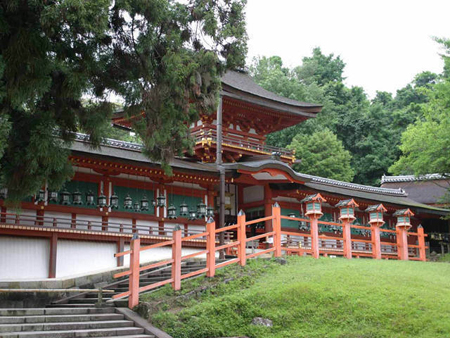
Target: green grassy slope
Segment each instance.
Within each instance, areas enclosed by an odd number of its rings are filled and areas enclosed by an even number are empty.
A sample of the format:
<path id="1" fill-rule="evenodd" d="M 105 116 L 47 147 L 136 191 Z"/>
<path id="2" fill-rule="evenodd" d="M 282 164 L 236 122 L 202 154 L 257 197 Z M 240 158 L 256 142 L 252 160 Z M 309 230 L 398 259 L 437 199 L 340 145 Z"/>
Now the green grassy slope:
<path id="1" fill-rule="evenodd" d="M 245 269 L 235 266 L 219 271 L 219 277 L 212 279 L 201 278 L 184 282 L 182 291 L 175 294 L 167 287 L 145 298 L 156 313 L 152 317 L 152 322 L 177 338 L 191 338 L 241 336 L 270 338 L 309 337 L 450 337 L 450 264 L 442 263 L 391 261 L 381 261 L 365 259 L 344 259 L 291 257 L 285 266 L 272 261 L 254 260 Z M 270 328 L 251 325 L 253 317 L 262 317 L 272 319 L 274 326 Z M 163 299 L 158 304 L 155 299 Z M 183 293 L 190 296 L 180 297 Z"/>

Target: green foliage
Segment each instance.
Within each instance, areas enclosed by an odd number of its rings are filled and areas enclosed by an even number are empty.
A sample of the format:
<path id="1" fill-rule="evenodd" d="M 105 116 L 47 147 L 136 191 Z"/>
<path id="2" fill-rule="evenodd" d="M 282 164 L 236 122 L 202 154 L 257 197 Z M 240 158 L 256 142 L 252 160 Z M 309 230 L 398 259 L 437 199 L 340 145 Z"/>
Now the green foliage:
<path id="1" fill-rule="evenodd" d="M 400 147 L 403 154 L 400 158 L 390 169 L 393 173 L 412 173 L 419 175 L 430 173 L 437 173 L 446 174 L 450 173 L 450 100 L 450 81 L 447 80 L 434 86 L 434 88 L 429 94 L 431 98 L 430 101 L 422 106 L 424 115 L 422 119 L 417 120 L 414 124 L 409 126 L 402 136 L 402 143 Z"/>
<path id="2" fill-rule="evenodd" d="M 301 101 L 321 103 L 324 107 L 317 117 L 300 124 L 272 134 L 267 137 L 267 143 L 279 147 L 287 147 L 297 135 L 310 136 L 327 128 L 333 132 L 352 156 L 351 165 L 354 175 L 353 182 L 378 186 L 380 178 L 400 156 L 399 146 L 401 133 L 412 123 L 423 116 L 422 104 L 429 102 L 428 92 L 435 86 L 439 79 L 438 75 L 430 72 L 423 72 L 417 75 L 411 83 L 398 91 L 395 97 L 385 92 L 379 92 L 370 103 L 362 87 L 349 88 L 342 83 L 345 64 L 340 58 L 333 55 L 324 55 L 319 48 L 315 48 L 311 57 L 304 58 L 302 65 L 291 69 L 283 66 L 281 58 L 275 56 L 269 58 L 263 57 L 254 60 L 250 70 L 257 83 L 267 89 L 280 95 Z M 297 158 L 302 159 L 297 153 Z"/>
<path id="3" fill-rule="evenodd" d="M 311 135 L 303 135 L 299 134 L 295 136 L 288 148 L 294 150 L 297 157 L 301 159 L 301 164 L 294 164 L 294 169 L 307 174 L 311 174 L 338 180 L 349 181 L 353 179 L 354 173 L 350 165 L 351 156 L 349 152 L 345 150 L 342 144 L 330 130 L 325 129 L 321 131 L 318 131 Z"/>
<path id="4" fill-rule="evenodd" d="M 290 257 L 286 265 L 274 265 L 270 262 L 267 272 L 252 277 L 252 283 L 239 289 L 230 284 L 223 285 L 224 290 L 219 294 L 208 294 L 184 305 L 175 304 L 166 311 L 160 311 L 151 318 L 153 324 L 166 331 L 175 338 L 196 338 L 238 336 L 247 336 L 256 338 L 319 337 L 447 337 L 450 330 L 450 311 L 447 305 L 450 300 L 450 291 L 448 287 L 450 268 L 449 264 L 397 261 L 354 260 L 322 258 L 318 260 L 304 257 Z M 256 316 L 270 319 L 274 322 L 271 328 L 252 325 L 251 321 Z M 254 260 L 251 260 L 247 272 L 252 269 Z"/>
<path id="5" fill-rule="evenodd" d="M 188 125 L 198 119 L 199 114 L 214 111 L 220 86 L 220 75 L 227 69 L 243 66 L 246 50 L 246 37 L 244 19 L 245 0 L 188 0 L 183 5 L 174 0 L 126 1 L 99 0 L 95 1 L 64 0 L 60 1 L 26 1 L 12 0 L 0 3 L 0 92 L 1 136 L 7 136 L 3 155 L 0 159 L 1 171 L 1 185 L 8 188 L 10 198 L 17 200 L 34 193 L 46 181 L 52 186 L 58 186 L 72 175 L 72 169 L 66 159 L 76 131 L 86 132 L 93 145 L 98 146 L 104 137 L 110 134 L 109 123 L 113 105 L 108 102 L 108 94 L 112 93 L 124 99 L 123 109 L 129 117 L 145 112 L 144 117 L 135 126 L 149 157 L 162 161 L 163 166 L 170 172 L 168 163 L 173 156 L 191 147 Z"/>

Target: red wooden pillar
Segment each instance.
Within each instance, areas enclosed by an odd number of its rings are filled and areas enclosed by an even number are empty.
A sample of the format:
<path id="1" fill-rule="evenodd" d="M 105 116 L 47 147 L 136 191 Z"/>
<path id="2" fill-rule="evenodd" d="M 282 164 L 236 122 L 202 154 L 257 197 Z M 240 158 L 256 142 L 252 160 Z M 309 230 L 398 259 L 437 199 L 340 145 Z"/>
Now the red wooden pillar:
<path id="1" fill-rule="evenodd" d="M 407 230 L 406 228 L 401 226 L 397 226 L 397 238 L 398 258 L 401 260 L 409 260 L 408 244 L 407 237 Z"/>
<path id="2" fill-rule="evenodd" d="M 417 229 L 418 237 L 419 253 L 419 257 L 421 261 L 426 261 L 426 255 L 425 240 L 425 236 L 423 227 L 420 224 Z"/>
<path id="3" fill-rule="evenodd" d="M 215 251 L 216 253 L 215 247 L 216 227 L 215 222 L 213 218 L 210 218 L 208 221 L 206 226 L 208 235 L 207 236 L 207 266 L 206 266 L 208 269 L 207 274 L 206 272 L 207 277 L 214 277 L 215 273 Z"/>
<path id="4" fill-rule="evenodd" d="M 133 218 L 132 221 L 132 233 L 136 233 L 137 229 L 137 225 L 136 227 L 137 222 L 135 218 Z"/>
<path id="5" fill-rule="evenodd" d="M 176 291 L 181 289 L 181 268 L 182 246 L 182 233 L 181 228 L 177 225 L 174 229 L 173 233 L 172 256 L 173 261 L 172 266 L 172 277 L 173 281 L 172 284 L 172 288 Z"/>
<path id="6" fill-rule="evenodd" d="M 318 229 L 318 219 L 323 215 L 315 214 L 311 214 L 310 216 L 309 214 L 310 222 L 311 241 L 311 245 L 312 255 L 315 259 L 320 257 L 319 242 L 319 237 L 318 239 L 319 234 Z"/>
<path id="7" fill-rule="evenodd" d="M 273 211 L 272 208 L 273 204 L 272 199 L 272 192 L 269 185 L 268 184 L 264 186 L 264 205 L 265 217 L 267 217 L 271 216 Z M 270 220 L 265 222 L 265 232 L 269 232 L 273 231 L 272 224 L 273 224 Z"/>
<path id="8" fill-rule="evenodd" d="M 347 219 L 343 220 L 342 219 L 343 231 L 343 249 L 344 257 L 350 259 L 352 258 L 352 251 L 351 230 L 351 222 Z"/>
<path id="9" fill-rule="evenodd" d="M 108 231 L 108 216 L 104 215 L 106 216 L 102 216 L 102 231 Z"/>
<path id="10" fill-rule="evenodd" d="M 372 255 L 374 259 L 381 259 L 381 253 L 380 228 L 383 224 L 384 222 L 382 223 L 371 223 L 371 231 L 372 251 Z"/>
<path id="11" fill-rule="evenodd" d="M 281 257 L 281 209 L 278 203 L 277 202 L 273 205 L 272 210 L 273 219 L 272 226 L 272 231 L 274 231 L 275 232 L 273 238 L 275 250 L 274 253 L 274 257 Z"/>
<path id="12" fill-rule="evenodd" d="M 6 223 L 6 218 L 7 208 L 3 206 L 1 208 L 0 222 L 2 223 Z"/>
<path id="13" fill-rule="evenodd" d="M 76 213 L 72 213 L 71 216 L 71 227 L 72 229 L 76 229 L 76 220 L 77 216 Z"/>
<path id="14" fill-rule="evenodd" d="M 165 235 L 165 233 L 164 220 L 162 219 L 163 220 L 159 220 L 158 223 L 158 229 L 159 235 Z"/>
<path id="15" fill-rule="evenodd" d="M 58 237 L 57 233 L 52 233 L 51 237 L 50 238 L 50 242 L 49 263 L 49 271 L 48 278 L 56 278 L 56 274 L 57 254 L 57 243 Z"/>
<path id="16" fill-rule="evenodd" d="M 130 292 L 128 305 L 131 310 L 133 308 L 139 304 L 139 274 L 140 264 L 139 266 L 140 260 L 140 240 L 137 234 L 134 234 L 131 241 L 130 246 L 131 253 L 130 254 L 130 271 L 131 273 L 129 277 L 129 290 Z"/>
<path id="17" fill-rule="evenodd" d="M 122 236 L 117 242 L 117 253 L 123 252 L 124 250 L 125 239 Z M 122 256 L 118 257 L 117 258 L 117 267 L 122 267 L 124 264 L 124 257 Z"/>
<path id="18" fill-rule="evenodd" d="M 37 210 L 36 211 L 36 220 L 35 224 L 39 226 L 43 226 L 44 222 L 44 211 L 43 209 L 39 209 Z"/>
<path id="19" fill-rule="evenodd" d="M 237 239 L 239 243 L 238 252 L 239 263 L 242 267 L 246 265 L 246 216 L 245 214 L 241 209 L 237 217 Z"/>

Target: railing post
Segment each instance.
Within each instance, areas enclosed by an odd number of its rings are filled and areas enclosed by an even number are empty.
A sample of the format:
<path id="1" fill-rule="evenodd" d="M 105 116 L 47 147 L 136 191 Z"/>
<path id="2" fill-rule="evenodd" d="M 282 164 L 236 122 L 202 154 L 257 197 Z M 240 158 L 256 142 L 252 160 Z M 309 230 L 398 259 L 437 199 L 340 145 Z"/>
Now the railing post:
<path id="1" fill-rule="evenodd" d="M 273 222 L 273 227 L 274 235 L 273 234 L 274 241 L 273 239 L 275 249 L 274 253 L 274 257 L 281 257 L 281 209 L 278 203 L 276 201 L 272 208 Z"/>
<path id="2" fill-rule="evenodd" d="M 403 226 L 398 226 L 397 224 L 397 232 L 396 230 L 397 238 L 397 244 L 398 258 L 401 260 L 409 260 L 408 243 L 408 237 L 407 239 L 408 233 L 407 235 L 408 228 L 407 228 Z"/>
<path id="3" fill-rule="evenodd" d="M 173 261 L 172 266 L 172 277 L 173 281 L 172 284 L 172 288 L 176 291 L 181 289 L 181 268 L 182 246 L 182 232 L 180 227 L 178 224 L 173 230 L 173 239 L 174 243 L 172 245 L 172 257 Z"/>
<path id="4" fill-rule="evenodd" d="M 135 233 L 132 238 L 130 245 L 130 251 L 131 249 L 130 258 L 130 271 L 131 273 L 129 277 L 129 290 L 130 292 L 128 306 L 131 309 L 139 304 L 139 280 L 140 274 L 139 276 L 140 262 L 140 239 L 137 233 Z"/>
<path id="5" fill-rule="evenodd" d="M 318 220 L 321 216 L 322 215 L 314 214 L 310 214 L 312 215 L 308 215 L 310 222 L 311 243 L 311 247 L 312 255 L 315 259 L 320 257 L 319 246 L 319 240 L 318 235 L 319 237 L 318 226 Z"/>
<path id="6" fill-rule="evenodd" d="M 374 259 L 381 259 L 381 248 L 380 231 L 380 227 L 383 225 L 380 223 L 372 223 L 371 226 L 371 232 L 372 250 L 372 254 Z"/>
<path id="7" fill-rule="evenodd" d="M 421 261 L 426 261 L 426 257 L 425 238 L 424 230 L 422 226 L 423 225 L 419 225 L 417 229 L 418 237 L 419 253 L 419 257 Z"/>
<path id="8" fill-rule="evenodd" d="M 238 224 L 237 233 L 237 239 L 239 243 L 238 252 L 239 263 L 242 267 L 246 265 L 246 216 L 243 210 L 240 210 L 237 217 L 237 226 Z"/>
<path id="9" fill-rule="evenodd" d="M 349 220 L 348 219 L 344 219 L 342 220 L 343 232 L 343 247 L 344 257 L 348 259 L 352 259 L 352 251 L 351 230 L 351 224 Z"/>
<path id="10" fill-rule="evenodd" d="M 216 227 L 214 219 L 210 217 L 207 222 L 206 229 L 207 227 L 207 251 L 208 249 L 207 258 L 207 266 L 208 270 L 206 274 L 208 278 L 209 277 L 214 277 L 215 273 L 215 264 L 216 266 L 215 259 L 215 243 Z"/>

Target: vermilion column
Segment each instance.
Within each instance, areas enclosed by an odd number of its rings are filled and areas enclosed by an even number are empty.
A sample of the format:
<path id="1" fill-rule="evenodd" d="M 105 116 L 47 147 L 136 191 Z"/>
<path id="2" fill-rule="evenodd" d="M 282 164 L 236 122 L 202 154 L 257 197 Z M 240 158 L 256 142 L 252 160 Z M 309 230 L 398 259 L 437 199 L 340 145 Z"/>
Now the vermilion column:
<path id="1" fill-rule="evenodd" d="M 417 229 L 418 237 L 419 253 L 419 257 L 421 261 L 426 261 L 426 256 L 425 237 L 424 230 L 422 226 L 420 224 Z"/>
<path id="2" fill-rule="evenodd" d="M 397 225 L 397 244 L 398 256 L 400 260 L 409 260 L 408 244 L 407 237 L 407 232 L 409 228 L 405 226 L 399 225 Z"/>
<path id="3" fill-rule="evenodd" d="M 241 266 L 245 266 L 246 264 L 246 216 L 245 214 L 241 209 L 237 217 L 237 226 L 238 224 L 237 233 L 237 239 L 239 243 L 238 252 L 239 263 Z"/>
<path id="4" fill-rule="evenodd" d="M 281 257 L 281 209 L 277 202 L 273 205 L 272 212 L 273 217 L 272 227 L 274 228 L 271 230 L 275 232 L 273 236 L 274 240 L 274 245 L 275 249 L 274 253 L 274 257 Z"/>
<path id="5" fill-rule="evenodd" d="M 343 245 L 344 257 L 348 259 L 352 259 L 352 251 L 351 230 L 351 222 L 353 222 L 355 218 L 344 218 L 346 219 L 342 219 L 343 229 Z"/>
<path id="6" fill-rule="evenodd" d="M 207 277 L 214 277 L 215 273 L 215 243 L 216 227 L 215 222 L 213 218 L 210 218 L 207 223 L 207 226 L 206 226 L 208 234 L 207 237 L 207 251 L 208 249 L 207 258 L 207 266 L 208 270 L 206 273 Z"/>
<path id="7" fill-rule="evenodd" d="M 172 287 L 176 291 L 181 289 L 181 268 L 182 246 L 182 230 L 178 225 L 174 228 L 173 233 L 172 256 L 173 261 L 172 266 L 172 280 L 173 278 Z"/>
<path id="8" fill-rule="evenodd" d="M 370 222 L 371 226 L 371 232 L 372 250 L 372 254 L 374 259 L 381 259 L 381 254 L 380 227 L 385 223 L 383 222 Z"/>
<path id="9" fill-rule="evenodd" d="M 129 277 L 129 290 L 130 292 L 128 305 L 131 310 L 133 308 L 139 304 L 139 274 L 140 264 L 139 266 L 140 258 L 140 240 L 136 232 L 132 238 L 130 245 L 130 251 L 131 249 L 130 258 L 130 271 L 131 273 Z"/>
<path id="10" fill-rule="evenodd" d="M 323 215 L 321 214 L 312 214 L 307 216 L 310 218 L 311 242 L 311 245 L 312 255 L 315 259 L 320 257 L 319 244 L 319 240 L 318 235 L 319 237 L 318 226 L 318 219 Z"/>

